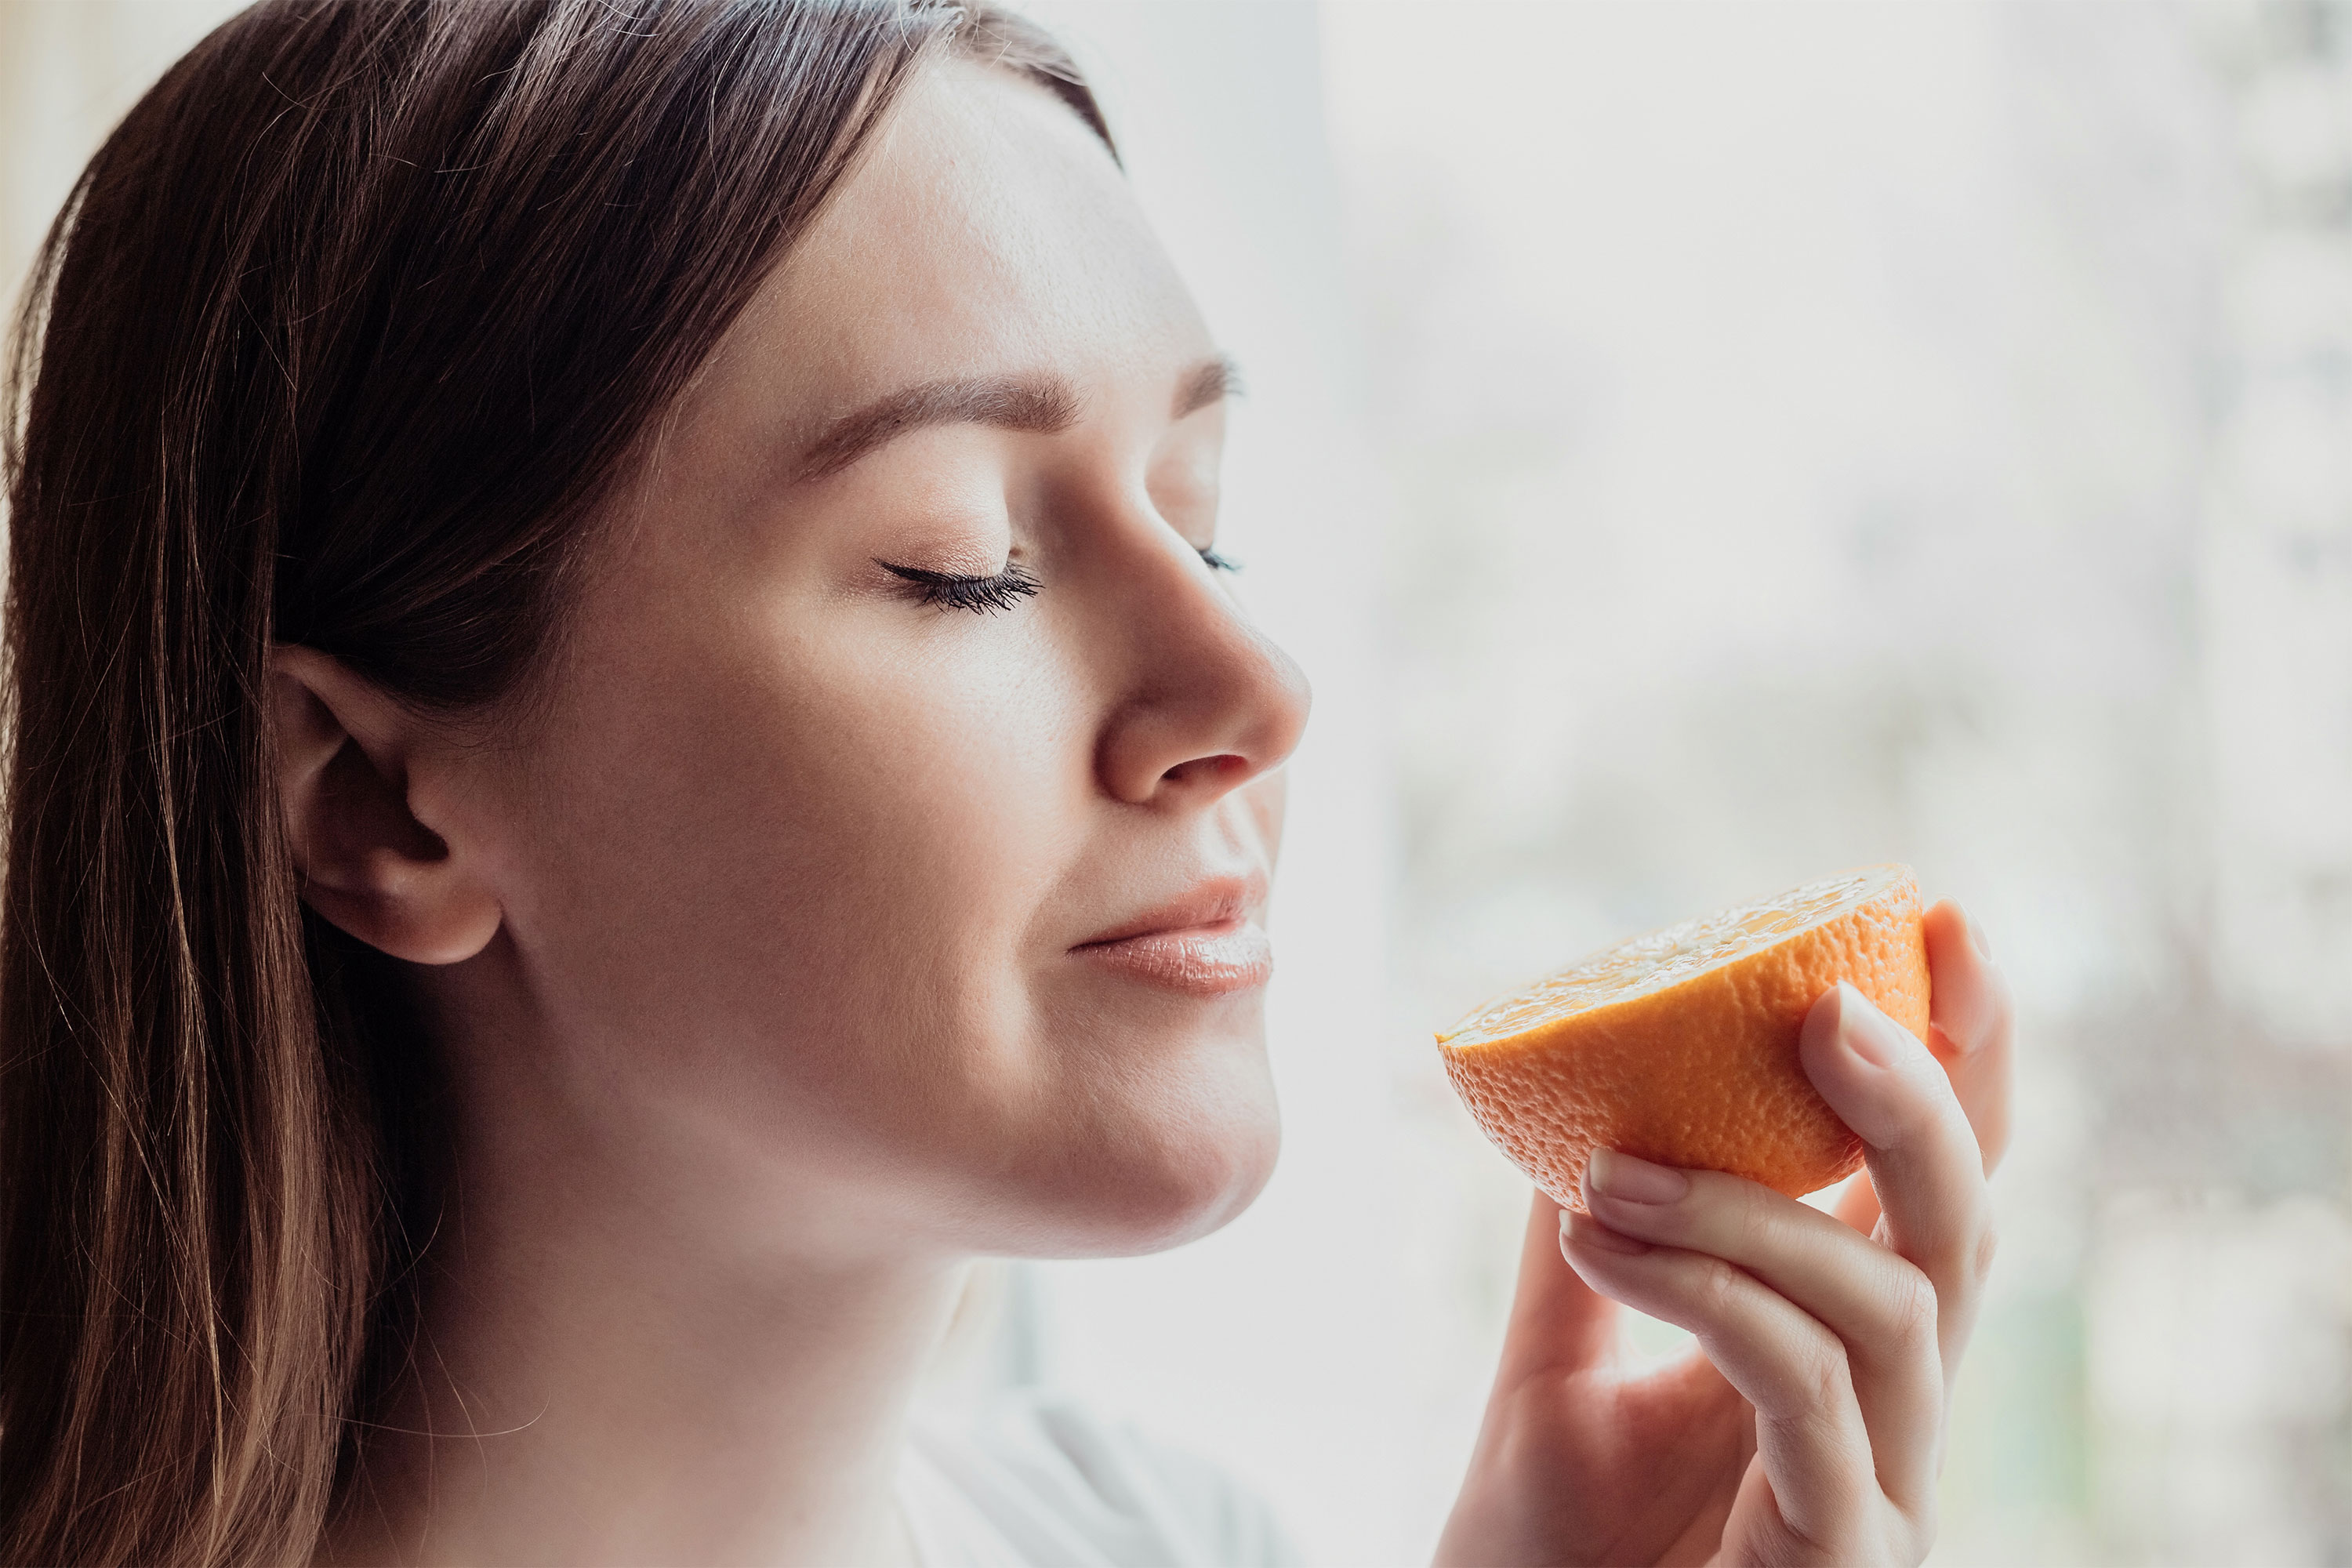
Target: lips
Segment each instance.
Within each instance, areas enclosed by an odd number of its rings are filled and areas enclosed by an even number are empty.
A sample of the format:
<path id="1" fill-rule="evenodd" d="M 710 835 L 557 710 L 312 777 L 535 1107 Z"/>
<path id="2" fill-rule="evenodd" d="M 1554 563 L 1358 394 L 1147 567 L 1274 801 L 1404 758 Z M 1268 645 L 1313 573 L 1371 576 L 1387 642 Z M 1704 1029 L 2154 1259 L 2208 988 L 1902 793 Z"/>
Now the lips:
<path id="1" fill-rule="evenodd" d="M 1272 945 L 1257 917 L 1265 903 L 1265 885 L 1263 878 L 1221 878 L 1204 881 L 1171 901 L 1071 949 L 1072 954 L 1150 984 L 1195 995 L 1216 996 L 1264 985 L 1272 971 Z"/>

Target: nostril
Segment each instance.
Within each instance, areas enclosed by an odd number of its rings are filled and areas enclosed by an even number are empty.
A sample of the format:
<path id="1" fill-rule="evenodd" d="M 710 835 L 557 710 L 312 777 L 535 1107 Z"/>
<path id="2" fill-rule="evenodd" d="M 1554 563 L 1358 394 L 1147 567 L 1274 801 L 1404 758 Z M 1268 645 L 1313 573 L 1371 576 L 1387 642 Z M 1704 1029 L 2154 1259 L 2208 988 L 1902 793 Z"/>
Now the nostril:
<path id="1" fill-rule="evenodd" d="M 1236 754 L 1225 753 L 1193 759 L 1168 769 L 1162 775 L 1163 783 L 1214 784 L 1237 780 L 1237 775 L 1245 773 L 1249 766 L 1247 760 Z"/>

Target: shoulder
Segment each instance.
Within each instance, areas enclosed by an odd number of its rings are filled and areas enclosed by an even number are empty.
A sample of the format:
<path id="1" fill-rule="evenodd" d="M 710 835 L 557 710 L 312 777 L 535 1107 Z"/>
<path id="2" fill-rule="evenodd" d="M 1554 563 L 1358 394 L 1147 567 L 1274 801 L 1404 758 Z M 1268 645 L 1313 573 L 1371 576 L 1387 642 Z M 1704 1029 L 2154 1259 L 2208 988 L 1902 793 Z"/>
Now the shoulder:
<path id="1" fill-rule="evenodd" d="M 1062 1394 L 1031 1393 L 1004 1398 L 969 1421 L 919 1420 L 911 1430 L 908 1473 L 902 1489 L 928 1563 L 991 1562 L 1166 1565 L 1170 1568 L 1273 1568 L 1299 1562 L 1265 1502 L 1220 1467 Z M 939 1538 L 960 1531 L 967 1537 L 983 1531 L 1003 1540 L 995 1556 L 950 1552 Z"/>

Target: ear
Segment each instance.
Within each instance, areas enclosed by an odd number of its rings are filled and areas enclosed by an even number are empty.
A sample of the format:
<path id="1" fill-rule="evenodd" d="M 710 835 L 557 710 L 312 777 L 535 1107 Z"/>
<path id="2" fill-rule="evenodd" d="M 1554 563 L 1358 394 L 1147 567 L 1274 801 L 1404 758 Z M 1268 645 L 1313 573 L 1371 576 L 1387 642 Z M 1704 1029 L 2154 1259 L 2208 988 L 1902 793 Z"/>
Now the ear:
<path id="1" fill-rule="evenodd" d="M 307 903 L 334 926 L 394 957 L 426 965 L 462 962 L 485 947 L 502 923 L 500 901 L 462 837 L 451 838 L 415 783 L 420 773 L 436 773 L 452 750 L 407 710 L 331 658 L 302 647 L 279 646 L 269 651 L 268 680 L 284 820 Z"/>

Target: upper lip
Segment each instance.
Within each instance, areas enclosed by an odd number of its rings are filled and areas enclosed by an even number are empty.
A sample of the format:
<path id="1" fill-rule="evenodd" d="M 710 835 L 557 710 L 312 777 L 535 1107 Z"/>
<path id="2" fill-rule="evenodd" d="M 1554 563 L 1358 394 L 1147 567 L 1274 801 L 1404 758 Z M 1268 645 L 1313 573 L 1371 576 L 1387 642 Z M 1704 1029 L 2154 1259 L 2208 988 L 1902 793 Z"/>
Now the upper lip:
<path id="1" fill-rule="evenodd" d="M 1267 885 L 1264 874 L 1207 878 L 1180 895 L 1124 923 L 1076 945 L 1080 947 L 1103 945 L 1147 935 L 1229 925 L 1246 917 L 1265 902 Z"/>

